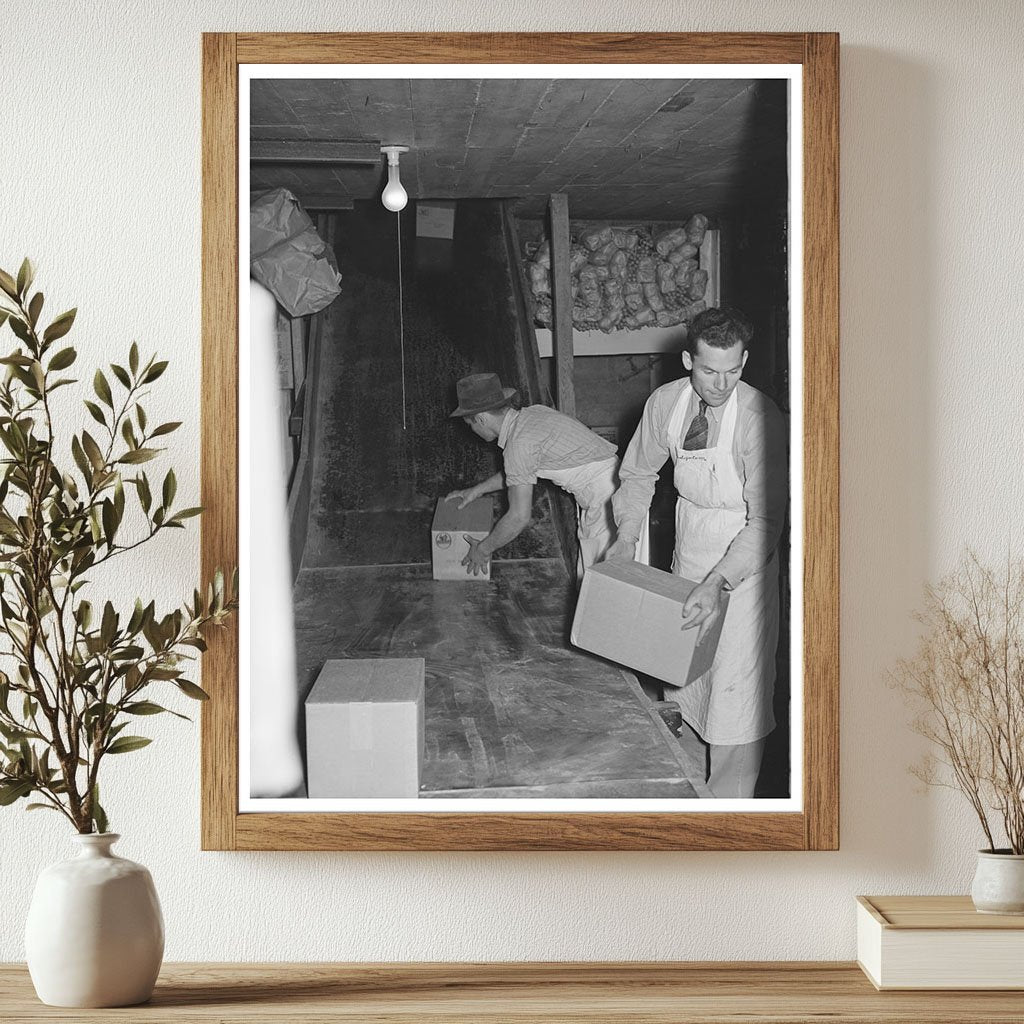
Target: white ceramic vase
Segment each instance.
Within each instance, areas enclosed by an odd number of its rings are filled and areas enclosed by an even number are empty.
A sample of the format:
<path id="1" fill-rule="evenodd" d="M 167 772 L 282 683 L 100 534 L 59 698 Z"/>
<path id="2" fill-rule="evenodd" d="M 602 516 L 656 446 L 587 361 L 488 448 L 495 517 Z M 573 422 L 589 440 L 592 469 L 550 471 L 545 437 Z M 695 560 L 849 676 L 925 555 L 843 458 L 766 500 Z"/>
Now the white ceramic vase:
<path id="1" fill-rule="evenodd" d="M 48 1005 L 70 1007 L 113 1007 L 139 1004 L 151 996 L 162 962 L 164 939 L 162 914 L 151 876 L 145 867 L 114 855 L 110 848 L 120 837 L 113 833 L 73 836 L 82 848 L 78 856 L 43 869 L 38 879 L 26 923 L 26 960 L 39 999 Z"/>
<path id="2" fill-rule="evenodd" d="M 1013 854 L 1008 851 L 979 851 L 977 868 L 971 891 L 971 895 L 976 909 L 982 913 L 1024 915 L 1024 855 Z"/>

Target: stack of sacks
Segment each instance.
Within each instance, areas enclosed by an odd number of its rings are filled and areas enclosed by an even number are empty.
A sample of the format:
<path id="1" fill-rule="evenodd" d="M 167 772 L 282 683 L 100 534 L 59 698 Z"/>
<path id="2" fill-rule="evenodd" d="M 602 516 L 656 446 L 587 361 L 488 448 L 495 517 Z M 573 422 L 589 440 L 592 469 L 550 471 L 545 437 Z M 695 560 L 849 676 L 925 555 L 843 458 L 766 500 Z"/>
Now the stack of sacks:
<path id="1" fill-rule="evenodd" d="M 570 262 L 573 326 L 579 330 L 599 330 L 605 332 L 649 326 L 668 327 L 688 323 L 706 307 L 704 297 L 709 275 L 698 267 L 698 253 L 707 229 L 708 217 L 695 213 L 684 226 L 661 232 L 654 238 L 646 228 L 602 226 L 581 230 L 570 245 Z M 544 238 L 539 245 L 529 247 L 526 271 L 535 303 L 537 325 L 549 327 L 552 321 L 550 242 Z"/>

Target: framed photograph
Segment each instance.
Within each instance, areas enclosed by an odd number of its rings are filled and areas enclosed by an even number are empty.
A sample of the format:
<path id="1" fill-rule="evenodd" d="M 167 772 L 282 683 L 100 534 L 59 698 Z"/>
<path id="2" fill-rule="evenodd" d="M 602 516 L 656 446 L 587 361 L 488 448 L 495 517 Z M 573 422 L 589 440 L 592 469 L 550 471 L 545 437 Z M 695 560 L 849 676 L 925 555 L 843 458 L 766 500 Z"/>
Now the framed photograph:
<path id="1" fill-rule="evenodd" d="M 829 850 L 838 848 L 838 35 L 792 34 L 206 34 L 203 39 L 202 572 L 238 565 L 242 584 L 237 622 L 203 656 L 202 847 L 225 850 Z"/>

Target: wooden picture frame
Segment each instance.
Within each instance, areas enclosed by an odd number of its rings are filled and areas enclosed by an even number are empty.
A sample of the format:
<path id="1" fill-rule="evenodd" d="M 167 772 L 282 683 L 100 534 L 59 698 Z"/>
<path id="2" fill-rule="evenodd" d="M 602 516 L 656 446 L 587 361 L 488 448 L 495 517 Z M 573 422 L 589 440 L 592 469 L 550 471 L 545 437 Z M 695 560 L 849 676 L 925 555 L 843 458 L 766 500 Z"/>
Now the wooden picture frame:
<path id="1" fill-rule="evenodd" d="M 608 813 L 291 813 L 239 812 L 238 637 L 236 628 L 214 638 L 204 658 L 203 685 L 212 695 L 202 714 L 202 848 L 212 850 L 831 850 L 839 845 L 839 709 L 838 178 L 838 35 L 829 33 L 737 34 L 222 34 L 204 34 L 202 48 L 203 279 L 202 284 L 202 572 L 207 579 L 217 566 L 238 564 L 238 547 L 238 69 L 241 64 L 400 63 L 802 64 L 804 192 L 803 219 L 803 721 L 802 810 L 795 812 Z"/>

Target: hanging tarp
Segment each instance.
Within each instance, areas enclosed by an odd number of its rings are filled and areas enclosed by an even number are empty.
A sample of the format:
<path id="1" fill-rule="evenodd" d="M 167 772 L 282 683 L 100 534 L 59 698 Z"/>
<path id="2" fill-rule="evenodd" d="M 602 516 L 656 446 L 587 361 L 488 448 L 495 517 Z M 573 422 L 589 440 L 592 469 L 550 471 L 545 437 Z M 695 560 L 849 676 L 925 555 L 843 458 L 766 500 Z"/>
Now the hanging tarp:
<path id="1" fill-rule="evenodd" d="M 250 232 L 250 262 L 251 276 L 267 288 L 284 309 L 293 317 L 310 315 L 324 309 L 339 295 L 341 278 L 333 251 L 320 237 L 312 221 L 293 194 L 281 187 L 260 194 L 251 203 Z"/>

